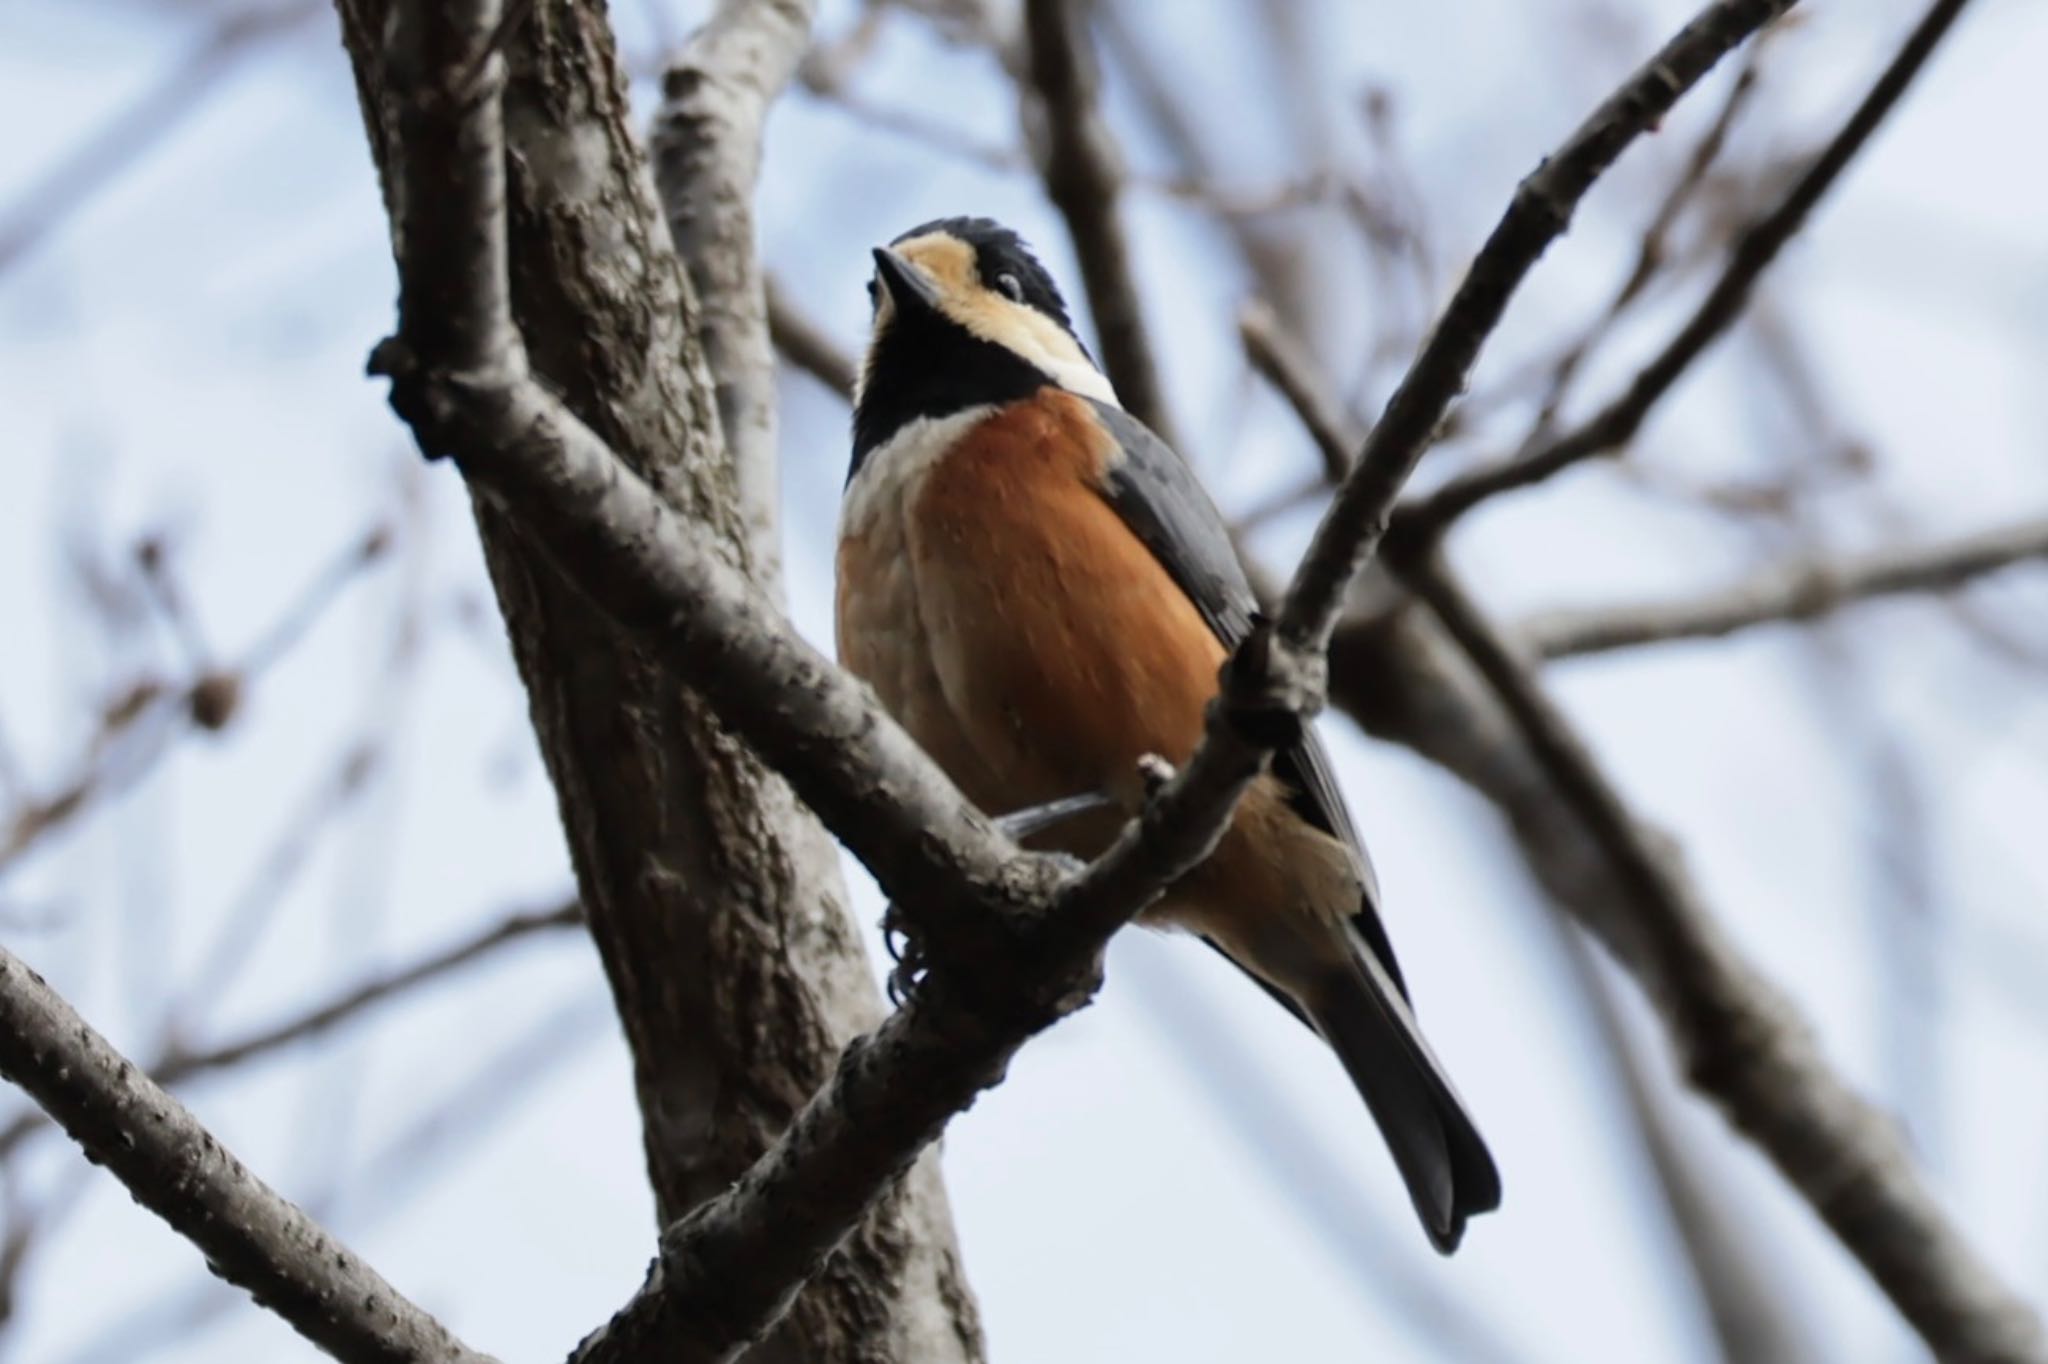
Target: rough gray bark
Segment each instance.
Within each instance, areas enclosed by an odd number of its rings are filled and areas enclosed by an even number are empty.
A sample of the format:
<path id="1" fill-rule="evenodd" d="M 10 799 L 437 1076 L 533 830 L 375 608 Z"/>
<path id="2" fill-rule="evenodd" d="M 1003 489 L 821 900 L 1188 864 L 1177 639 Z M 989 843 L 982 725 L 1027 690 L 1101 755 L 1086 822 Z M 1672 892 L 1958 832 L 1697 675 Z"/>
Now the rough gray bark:
<path id="1" fill-rule="evenodd" d="M 561 581 L 500 511 L 478 505 L 479 530 L 562 814 L 580 889 L 632 1054 L 657 1214 L 664 1225 L 726 1186 L 771 1143 L 826 1076 L 843 1042 L 880 1018 L 880 1004 L 825 841 L 761 762 Z M 537 372 L 610 447 L 737 565 L 750 563 L 733 470 L 721 445 L 712 385 L 695 340 L 696 308 L 655 205 L 642 151 L 632 135 L 604 8 L 584 0 L 538 0 L 503 37 L 512 303 Z M 980 1332 L 935 1174 L 926 1169 L 889 1196 L 798 1300 L 762 1360 L 978 1360 Z M 388 200 L 396 193 L 397 102 L 380 40 L 391 12 L 389 0 L 339 0 L 344 29 Z"/>
<path id="2" fill-rule="evenodd" d="M 470 1350 L 301 1211 L 255 1176 L 177 1101 L 115 1050 L 31 970 L 0 949 L 0 1072 L 27 1091 L 73 1136 L 91 1159 L 106 1166 L 136 1197 L 204 1253 L 213 1272 L 244 1289 L 323 1350 L 346 1364 L 493 1364 L 487 1357 Z"/>

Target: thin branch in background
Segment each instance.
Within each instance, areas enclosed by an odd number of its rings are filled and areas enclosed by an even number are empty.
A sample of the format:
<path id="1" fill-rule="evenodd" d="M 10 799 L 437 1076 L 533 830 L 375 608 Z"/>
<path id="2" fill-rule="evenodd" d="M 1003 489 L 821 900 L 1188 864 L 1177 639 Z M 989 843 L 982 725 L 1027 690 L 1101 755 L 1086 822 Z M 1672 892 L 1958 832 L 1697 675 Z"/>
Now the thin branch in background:
<path id="1" fill-rule="evenodd" d="M 1989 575 L 2048 559 L 2048 516 L 1927 545 L 1888 550 L 1833 562 L 1794 563 L 1772 568 L 1720 591 L 1682 600 L 1543 613 L 1525 621 L 1516 631 L 1540 658 L 1559 659 L 1674 642 L 1717 638 L 1762 625 L 1813 620 L 1865 601 L 1894 596 L 1954 593 Z"/>
<path id="2" fill-rule="evenodd" d="M 358 536 L 354 543 L 333 558 L 297 595 L 292 602 L 244 652 L 237 670 L 247 676 L 264 670 L 294 647 L 315 622 L 323 618 L 340 592 L 359 579 L 363 572 L 388 557 L 394 539 L 391 527 L 380 521 Z"/>
<path id="3" fill-rule="evenodd" d="M 1668 849 L 1659 845 L 1635 819 L 1586 746 L 1500 633 L 1451 576 L 1439 556 L 1396 565 L 1490 685 L 1543 764 L 1560 796 L 1592 833 L 1630 894 L 1634 912 L 1626 922 L 1589 924 L 1638 978 L 1665 1020 L 1684 1069 L 1694 1086 L 1714 1099 L 1730 1122 L 1756 1142 L 1887 1294 L 1939 1359 L 2038 1363 L 2048 1358 L 2039 1318 L 2030 1305 L 2006 1288 L 1967 1244 L 1918 1176 L 1894 1126 L 1837 1078 L 1789 1001 L 1742 960 L 1713 921 Z"/>
<path id="4" fill-rule="evenodd" d="M 1255 300 L 1239 312 L 1239 336 L 1253 368 L 1280 392 L 1308 430 L 1321 459 L 1324 484 L 1333 486 L 1342 480 L 1349 468 L 1348 452 L 1364 441 L 1357 422 L 1318 384 L 1303 384 L 1316 371 L 1300 341 L 1286 333 L 1271 308 Z"/>
<path id="5" fill-rule="evenodd" d="M 1125 171 L 1097 106 L 1097 74 L 1081 10 L 1075 0 L 1026 0 L 1024 11 L 1029 54 L 1029 75 L 1041 126 L 1035 139 L 1046 192 L 1067 223 L 1101 346 L 1103 367 L 1125 408 L 1184 456 L 1189 452 L 1176 438 L 1143 314 L 1120 208 Z"/>
<path id="6" fill-rule="evenodd" d="M 18 959 L 0 949 L 0 1071 L 42 1103 L 90 1155 L 124 1183 L 132 1194 L 201 1250 L 215 1272 L 244 1288 L 316 1344 L 343 1361 L 435 1360 L 447 1364 L 490 1364 L 486 1357 L 469 1350 L 298 1209 L 246 1169 L 178 1101 L 141 1073 Z"/>
<path id="7" fill-rule="evenodd" d="M 945 120 L 913 110 L 886 104 L 862 94 L 843 78 L 821 76 L 808 61 L 798 70 L 803 90 L 827 106 L 838 109 L 867 128 L 896 136 L 939 154 L 992 174 L 1015 174 L 1031 169 L 1030 159 L 1021 149 L 975 138 Z"/>
<path id="8" fill-rule="evenodd" d="M 0 833 L 0 873 L 4 873 L 100 799 L 130 788 L 153 768 L 187 724 L 215 733 L 227 728 L 237 716 L 245 687 L 296 643 L 313 622 L 323 616 L 340 590 L 384 556 L 390 545 L 389 533 L 379 526 L 317 575 L 234 666 L 213 668 L 176 687 L 146 677 L 131 684 L 102 712 L 101 722 L 68 776 L 52 791 L 7 811 Z M 119 585 L 102 584 L 95 592 L 103 598 Z"/>
<path id="9" fill-rule="evenodd" d="M 779 353 L 793 367 L 813 377 L 829 391 L 850 402 L 857 379 L 857 364 L 816 320 L 799 309 L 784 287 L 772 275 L 765 283 L 769 333 Z"/>
<path id="10" fill-rule="evenodd" d="M 199 676 L 212 672 L 215 655 L 179 582 L 172 562 L 173 548 L 168 536 L 150 535 L 137 544 L 135 556 L 140 578 L 180 646 L 188 674 Z"/>
<path id="11" fill-rule="evenodd" d="M 1465 386 L 1483 344 L 1497 326 L 1511 297 L 1552 241 L 1562 234 L 1579 202 L 1626 148 L 1743 39 L 1792 8 L 1791 0 L 1731 3 L 1711 4 L 1596 110 L 1561 147 L 1518 186 L 1507 213 L 1492 231 L 1368 437 L 1298 569 L 1279 620 L 1279 636 L 1289 646 L 1323 651 L 1337 622 L 1341 594 L 1321 588 L 1350 582 L 1386 532 L 1391 504 Z"/>
<path id="12" fill-rule="evenodd" d="M 1805 1364 L 1816 1357 L 1799 1302 L 1782 1288 L 1774 1250 L 1730 1190 L 1717 1181 L 1676 1120 L 1672 1099 L 1659 1082 L 1659 1058 L 1653 1056 L 1624 1016 L 1616 987 L 1578 925 L 1552 907 L 1542 914 L 1572 981 L 1574 999 L 1586 1016 L 1602 1061 L 1630 1113 L 1630 1137 L 1642 1152 L 1655 1179 L 1665 1220 L 1684 1250 L 1687 1273 L 1714 1332 L 1725 1364 Z"/>
<path id="13" fill-rule="evenodd" d="M 1583 460 L 1624 448 L 1660 401 L 1742 311 L 1758 281 L 1897 104 L 1962 11 L 1968 0 L 1936 0 L 1840 129 L 1775 208 L 1745 229 L 1735 241 L 1725 269 L 1685 324 L 1619 396 L 1590 419 L 1539 448 L 1460 475 L 1402 510 L 1400 534 L 1425 542 L 1436 540 L 1457 519 L 1489 498 L 1539 482 Z"/>
<path id="14" fill-rule="evenodd" d="M 582 924 L 581 904 L 571 900 L 549 909 L 511 914 L 417 961 L 365 980 L 306 1010 L 232 1040 L 193 1050 L 174 1043 L 147 1068 L 149 1080 L 166 1088 L 281 1051 L 301 1041 L 325 1034 L 381 1005 L 406 997 L 422 986 L 438 982 L 518 941 Z M 48 1125 L 48 1118 L 32 1111 L 0 1128 L 0 1159 L 9 1155 L 27 1138 Z"/>
<path id="15" fill-rule="evenodd" d="M 364 738 L 350 743 L 289 815 L 243 887 L 232 897 L 208 948 L 180 990 L 184 998 L 171 1024 L 173 1037 L 183 1034 L 195 1010 L 218 1002 L 253 955 L 320 840 L 362 794 L 384 757 L 381 744 Z"/>
<path id="16" fill-rule="evenodd" d="M 7 1230 L 4 1242 L 0 1242 L 0 1329 L 12 1323 L 20 1303 L 19 1286 L 38 1249 L 48 1245 L 71 1213 L 83 1204 L 83 1196 L 95 1180 L 92 1163 L 81 1158 L 55 1179 L 39 1199 L 31 1204 L 18 1187 L 22 1175 L 12 1164 L 0 1166 L 0 1178 L 8 1187 Z"/>
<path id="17" fill-rule="evenodd" d="M 316 0 L 284 0 L 239 11 L 222 20 L 204 41 L 43 175 L 0 218 L 0 275 L 24 259 L 97 192 L 151 152 L 204 104 L 233 65 L 262 43 L 281 36 L 326 8 Z"/>
<path id="18" fill-rule="evenodd" d="M 1494 691 L 1556 787 L 1600 849 L 1629 898 L 1629 918 L 1587 922 L 1633 972 L 1662 1013 L 1693 1085 L 1716 1100 L 1733 1122 L 1768 1154 L 1941 1357 L 2020 1361 L 2048 1360 L 2036 1316 L 1982 1265 L 1923 1187 L 1891 1129 L 1829 1070 L 1805 1025 L 1784 999 L 1734 952 L 1667 853 L 1652 842 L 1523 664 L 1432 553 L 1419 560 L 1394 556 L 1389 565 L 1429 606 Z M 1312 393 L 1317 382 L 1304 376 L 1287 389 Z M 1346 495 L 1367 470 L 1362 459 L 1345 485 Z"/>
<path id="19" fill-rule="evenodd" d="M 1719 109 L 1691 151 L 1639 241 L 1635 258 L 1608 302 L 1580 336 L 1555 358 L 1525 449 L 1531 449 L 1553 432 L 1557 414 L 1586 358 L 1611 333 L 1615 325 L 1669 261 L 1671 235 L 1683 212 L 1696 200 L 1737 121 L 1757 88 L 1761 62 L 1773 35 L 1768 32 L 1749 48 Z"/>

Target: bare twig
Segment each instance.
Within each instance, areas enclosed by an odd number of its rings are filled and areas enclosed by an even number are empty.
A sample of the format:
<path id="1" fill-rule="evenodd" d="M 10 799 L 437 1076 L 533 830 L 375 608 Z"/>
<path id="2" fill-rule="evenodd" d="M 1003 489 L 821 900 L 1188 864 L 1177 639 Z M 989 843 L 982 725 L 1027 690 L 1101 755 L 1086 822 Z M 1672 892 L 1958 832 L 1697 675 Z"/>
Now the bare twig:
<path id="1" fill-rule="evenodd" d="M 1494 691 L 1542 763 L 1557 791 L 1597 842 L 1630 897 L 1629 918 L 1588 924 L 1635 973 L 1664 1018 L 1691 1084 L 1717 1102 L 1726 1117 L 1764 1151 L 1866 1269 L 1941 1360 L 2037 1364 L 2048 1359 L 2048 1345 L 2034 1310 L 2003 1286 L 1967 1244 L 1917 1175 L 1894 1127 L 1835 1076 L 1792 1004 L 1744 961 L 1714 923 L 1670 853 L 1649 837 L 1527 667 L 1435 556 L 1401 565 L 1404 578 L 1430 606 Z"/>
<path id="2" fill-rule="evenodd" d="M 1794 0 L 1709 4 L 1649 62 L 1618 89 L 1518 188 L 1507 213 L 1489 237 L 1369 436 L 1296 574 L 1278 629 L 1285 645 L 1321 653 L 1337 620 L 1341 585 L 1348 583 L 1384 534 L 1394 499 L 1465 383 L 1480 350 L 1518 286 L 1549 244 L 1564 231 L 1578 202 L 1625 148 L 1676 103 L 1676 99 L 1743 39 L 1791 7 Z"/>
<path id="3" fill-rule="evenodd" d="M 451 945 L 407 965 L 348 988 L 323 1003 L 234 1040 L 198 1050 L 188 1050 L 174 1044 L 147 1069 L 150 1080 L 165 1088 L 266 1055 L 327 1032 L 386 1002 L 445 977 L 507 945 L 541 933 L 582 923 L 581 905 L 572 901 L 549 909 L 512 914 Z M 32 1111 L 0 1128 L 0 1158 L 4 1158 L 48 1121 Z"/>
<path id="4" fill-rule="evenodd" d="M 0 1071 L 32 1094 L 98 1162 L 104 1164 L 135 1196 L 204 1252 L 213 1271 L 244 1288 L 322 1349 L 351 1364 L 487 1364 L 487 1357 L 470 1350 L 234 1158 L 185 1108 L 116 1051 L 44 982 L 12 955 L 0 949 Z"/>
<path id="5" fill-rule="evenodd" d="M 1545 613 L 1526 621 L 1517 632 L 1540 658 L 1555 659 L 1678 641 L 1718 638 L 1764 624 L 1812 620 L 1860 602 L 1888 596 L 1950 592 L 2008 568 L 2048 558 L 2048 518 L 2039 518 L 1920 547 L 1889 550 L 1837 562 L 1804 562 L 1775 567 L 1725 589 L 1685 600 Z"/>
<path id="6" fill-rule="evenodd" d="M 1350 452 L 1359 443 L 1353 432 L 1357 425 L 1320 383 L 1305 382 L 1315 369 L 1299 340 L 1287 334 L 1270 307 L 1256 301 L 1242 309 L 1239 319 L 1240 337 L 1252 366 L 1288 401 L 1313 438 L 1321 459 L 1324 481 L 1331 486 L 1340 482 L 1350 467 Z"/>
<path id="7" fill-rule="evenodd" d="M 1684 326 L 1618 397 L 1589 420 L 1537 450 L 1459 476 L 1402 512 L 1400 535 L 1433 541 L 1456 519 L 1488 498 L 1538 482 L 1584 459 L 1620 449 L 1632 439 L 1654 407 L 1741 312 L 1757 282 L 1894 107 L 1961 12 L 1968 0 L 1936 0 L 1837 134 L 1814 159 L 1780 204 L 1739 235 L 1726 268 Z"/>
<path id="8" fill-rule="evenodd" d="M 817 322 L 799 309 L 775 279 L 771 276 L 766 282 L 767 317 L 770 334 L 776 348 L 792 366 L 810 375 L 831 392 L 850 401 L 856 380 L 857 364 Z"/>
<path id="9" fill-rule="evenodd" d="M 1067 222 L 1101 345 L 1104 369 L 1125 407 L 1176 449 L 1186 451 L 1175 438 L 1144 317 L 1119 209 L 1125 173 L 1096 105 L 1097 74 L 1075 0 L 1027 0 L 1025 12 L 1030 78 L 1043 120 L 1043 136 L 1037 140 L 1046 191 Z"/>
<path id="10" fill-rule="evenodd" d="M 321 11 L 319 0 L 284 0 L 232 14 L 220 21 L 207 38 L 84 141 L 21 196 L 0 221 L 0 274 L 21 261 L 98 191 L 170 135 L 200 107 L 237 60 L 258 44 L 282 34 Z"/>
<path id="11" fill-rule="evenodd" d="M 1639 240 L 1634 261 L 1599 316 L 1554 360 L 1533 426 L 1529 446 L 1552 430 L 1556 414 L 1585 360 L 1668 262 L 1671 233 L 1681 215 L 1707 182 L 1707 173 L 1720 155 L 1737 119 L 1756 88 L 1761 59 L 1768 45 L 1767 36 L 1751 46 L 1715 117 L 1690 151 L 1681 170 Z"/>
<path id="12" fill-rule="evenodd" d="M 133 684 L 108 708 L 73 773 L 53 790 L 8 812 L 0 829 L 0 873 L 4 873 L 50 836 L 105 796 L 128 787 L 147 773 L 186 723 L 214 732 L 225 728 L 236 715 L 247 683 L 284 653 L 325 610 L 341 587 L 384 554 L 390 539 L 382 529 L 374 529 L 323 570 L 246 653 L 237 666 L 206 670 L 182 685 L 171 687 L 149 679 Z M 114 741 L 148 720 L 152 725 L 140 744 L 119 746 Z"/>
<path id="13" fill-rule="evenodd" d="M 1722 938 L 1684 878 L 1635 822 L 1560 715 L 1435 557 L 1393 560 L 1396 570 L 1426 600 L 1493 689 L 1609 863 L 1626 896 L 1627 916 L 1587 915 L 1587 922 L 1634 972 L 1662 1011 L 1694 1086 L 1717 1101 L 1735 1124 L 1760 1145 L 1865 1265 L 1942 1358 L 1944 1343 L 1988 1346 L 1990 1353 L 1957 1353 L 1955 1359 L 2043 1360 L 2036 1319 L 1982 1267 L 1919 1182 L 1893 1132 L 1827 1068 L 1801 1018 Z M 1297 373 L 1284 391 L 1318 392 L 1315 376 Z"/>

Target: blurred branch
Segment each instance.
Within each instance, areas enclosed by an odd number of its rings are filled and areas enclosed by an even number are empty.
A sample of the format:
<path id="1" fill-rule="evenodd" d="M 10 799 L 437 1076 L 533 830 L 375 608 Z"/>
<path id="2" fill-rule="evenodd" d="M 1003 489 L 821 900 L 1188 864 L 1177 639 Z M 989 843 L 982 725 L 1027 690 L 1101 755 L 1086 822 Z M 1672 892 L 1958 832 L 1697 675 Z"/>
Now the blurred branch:
<path id="1" fill-rule="evenodd" d="M 444 1364 L 487 1364 L 296 1208 L 251 1173 L 174 1099 L 116 1051 L 36 975 L 10 954 L 0 949 L 0 1070 L 43 1104 L 95 1161 L 104 1165 L 143 1203 L 201 1249 L 216 1274 L 238 1284 L 322 1349 L 349 1364 L 392 1364 L 405 1359 Z"/>
<path id="2" fill-rule="evenodd" d="M 2032 1311 L 2002 1287 L 1965 1244 L 1919 1181 L 1893 1130 L 1827 1068 L 1803 1019 L 1724 939 L 1669 854 L 1652 843 L 1563 718 L 1488 621 L 1433 555 L 1420 560 L 1396 558 L 1390 564 L 1435 614 L 1487 682 L 1618 881 L 1626 901 L 1585 915 L 1586 898 L 1568 901 L 1637 977 L 1664 1017 L 1692 1084 L 1718 1102 L 1733 1123 L 1761 1147 L 1865 1266 L 1941 1358 L 2048 1360 Z M 1321 386 L 1308 374 L 1296 373 L 1285 390 L 1313 393 Z M 1319 438 L 1338 435 L 1322 425 Z"/>
<path id="3" fill-rule="evenodd" d="M 1279 391 L 1308 430 L 1322 461 L 1323 481 L 1331 486 L 1341 481 L 1350 466 L 1350 452 L 1363 438 L 1352 435 L 1357 425 L 1322 384 L 1312 381 L 1316 369 L 1303 344 L 1285 332 L 1272 308 L 1256 300 L 1242 309 L 1239 318 L 1240 338 L 1253 368 Z"/>
<path id="4" fill-rule="evenodd" d="M 799 308 L 775 278 L 771 277 L 766 280 L 767 321 L 771 337 L 778 352 L 794 367 L 808 374 L 833 393 L 850 401 L 857 379 L 857 364 L 817 322 Z"/>
<path id="5" fill-rule="evenodd" d="M 1402 510 L 1398 535 L 1423 545 L 1436 540 L 1455 520 L 1489 498 L 1539 482 L 1587 458 L 1619 450 L 1631 440 L 1656 405 L 1741 312 L 1759 279 L 1896 105 L 1961 12 L 1968 0 L 1936 0 L 1836 135 L 1814 159 L 1779 205 L 1745 229 L 1732 247 L 1727 267 L 1684 326 L 1614 401 L 1584 423 L 1535 450 L 1462 474 Z"/>
<path id="6" fill-rule="evenodd" d="M 1692 1148 L 1658 1079 L 1658 1062 L 1640 1042 L 1622 1014 L 1616 989 L 1575 924 L 1559 913 L 1545 913 L 1545 923 L 1553 930 L 1614 1080 L 1632 1116 L 1633 1132 L 1655 1175 L 1666 1216 L 1686 1255 L 1686 1267 L 1708 1316 L 1726 1364 L 1805 1364 L 1815 1358 L 1804 1306 L 1775 1274 L 1774 1257 L 1741 1206 Z"/>
<path id="7" fill-rule="evenodd" d="M 126 788 L 148 772 L 186 722 L 215 733 L 227 727 L 239 712 L 243 691 L 252 679 L 296 642 L 308 625 L 322 613 L 340 588 L 386 552 L 389 535 L 380 527 L 372 530 L 318 575 L 247 652 L 239 665 L 208 670 L 174 689 L 148 678 L 134 683 L 105 708 L 85 754 L 72 765 L 74 773 L 52 792 L 9 811 L 0 834 L 0 875 L 108 792 Z M 130 752 L 118 742 L 146 721 L 154 725 L 151 742 Z"/>
<path id="8" fill-rule="evenodd" d="M 145 157 L 200 107 L 232 65 L 249 50 L 290 30 L 323 10 L 322 0 L 288 0 L 241 10 L 219 21 L 208 37 L 37 181 L 0 218 L 0 274 L 4 274 L 62 226 L 68 217 L 130 165 Z"/>
<path id="9" fill-rule="evenodd" d="M 1466 653 L 1525 736 L 1557 792 L 1595 839 L 1630 897 L 1628 918 L 1588 923 L 1639 979 L 1662 1015 L 1691 1084 L 1715 1100 L 1729 1120 L 1763 1150 L 1854 1255 L 1941 1360 L 2041 1362 L 2048 1353 L 2036 1312 L 1991 1274 L 1919 1179 L 1894 1127 L 1836 1077 L 1790 1002 L 1750 967 L 1718 929 L 1668 848 L 1659 845 L 1635 819 L 1585 746 L 1493 625 L 1451 576 L 1439 557 L 1399 564 L 1399 570 Z"/>
<path id="10" fill-rule="evenodd" d="M 1279 635 L 1291 645 L 1326 646 L 1337 619 L 1336 596 L 1303 591 L 1303 587 L 1348 583 L 1387 530 L 1388 508 L 1468 380 L 1481 347 L 1499 321 L 1508 301 L 1549 244 L 1564 232 L 1579 201 L 1628 145 L 1673 106 L 1681 95 L 1749 35 L 1792 7 L 1794 0 L 1724 0 L 1707 6 L 1647 64 L 1630 77 L 1562 145 L 1519 185 L 1507 213 L 1491 233 L 1369 435 L 1308 549 L 1279 618 Z M 1330 609 L 1311 614 L 1303 605 L 1325 601 Z"/>
<path id="11" fill-rule="evenodd" d="M 196 1077 L 255 1059 L 330 1030 L 371 1009 L 445 977 L 507 945 L 546 931 L 575 926 L 583 921 L 581 904 L 571 901 L 552 909 L 512 914 L 474 934 L 413 963 L 361 983 L 308 1010 L 234 1040 L 199 1050 L 189 1050 L 174 1042 L 148 1069 L 149 1080 L 168 1088 Z M 0 1128 L 0 1159 L 11 1153 L 22 1141 L 46 1125 L 48 1119 L 32 1111 Z"/>
<path id="12" fill-rule="evenodd" d="M 1549 433 L 1563 401 L 1582 364 L 1667 263 L 1671 234 L 1679 218 L 1701 191 L 1735 124 L 1756 90 L 1760 64 L 1772 36 L 1767 33 L 1749 48 L 1720 108 L 1686 158 L 1682 169 L 1658 207 L 1637 246 L 1635 259 L 1612 297 L 1584 333 L 1556 358 L 1534 424 L 1534 433 Z"/>
<path id="13" fill-rule="evenodd" d="M 1176 439 L 1145 322 L 1120 211 L 1125 171 L 1097 107 L 1097 73 L 1077 0 L 1025 0 L 1029 75 L 1044 136 L 1035 140 L 1047 193 L 1067 223 L 1101 345 L 1103 366 L 1124 407 L 1185 456 L 1187 448 Z"/>
<path id="14" fill-rule="evenodd" d="M 1777 566 L 1722 590 L 1687 600 L 1542 613 L 1526 621 L 1517 631 L 1536 655 L 1547 660 L 1679 641 L 1717 638 L 1760 625 L 1811 620 L 1861 602 L 1889 596 L 1950 592 L 2008 568 L 2048 558 L 2048 516 L 1920 547 L 1895 549 L 1836 562 L 1806 562 Z"/>

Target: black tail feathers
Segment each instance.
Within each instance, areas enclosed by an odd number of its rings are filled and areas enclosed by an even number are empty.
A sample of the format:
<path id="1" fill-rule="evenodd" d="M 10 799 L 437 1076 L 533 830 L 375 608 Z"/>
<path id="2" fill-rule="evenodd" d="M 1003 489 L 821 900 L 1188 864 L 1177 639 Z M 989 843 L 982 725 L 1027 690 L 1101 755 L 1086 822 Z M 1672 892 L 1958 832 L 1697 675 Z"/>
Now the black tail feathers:
<path id="1" fill-rule="evenodd" d="M 1314 996 L 1300 1001 L 1340 1059 L 1380 1127 L 1426 1231 L 1438 1250 L 1447 1255 L 1457 1248 L 1469 1217 L 1497 1208 L 1501 1197 L 1500 1177 L 1485 1142 L 1420 1033 L 1401 992 L 1368 946 L 1360 941 L 1353 970 L 1334 973 L 1322 980 Z"/>

